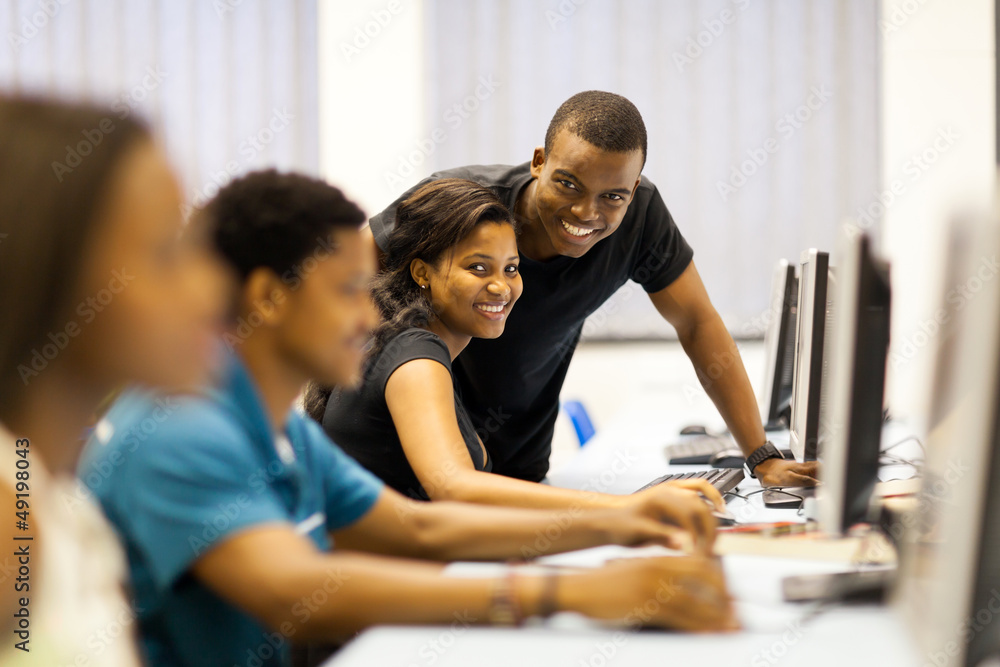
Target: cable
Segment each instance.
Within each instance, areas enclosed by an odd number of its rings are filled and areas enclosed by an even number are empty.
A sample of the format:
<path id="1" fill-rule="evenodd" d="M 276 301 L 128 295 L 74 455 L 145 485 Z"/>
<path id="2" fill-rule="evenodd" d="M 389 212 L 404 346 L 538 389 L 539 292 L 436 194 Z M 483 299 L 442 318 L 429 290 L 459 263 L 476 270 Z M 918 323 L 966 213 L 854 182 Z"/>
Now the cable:
<path id="1" fill-rule="evenodd" d="M 911 435 L 889 446 L 882 450 L 883 454 L 894 448 L 912 440 L 917 443 L 920 448 L 922 453 L 926 456 L 926 451 L 922 442 L 917 436 Z"/>
<path id="2" fill-rule="evenodd" d="M 879 462 L 882 465 L 908 465 L 919 471 L 922 467 L 924 463 L 923 459 L 915 460 L 907 459 L 893 455 L 887 455 L 883 454 Z"/>

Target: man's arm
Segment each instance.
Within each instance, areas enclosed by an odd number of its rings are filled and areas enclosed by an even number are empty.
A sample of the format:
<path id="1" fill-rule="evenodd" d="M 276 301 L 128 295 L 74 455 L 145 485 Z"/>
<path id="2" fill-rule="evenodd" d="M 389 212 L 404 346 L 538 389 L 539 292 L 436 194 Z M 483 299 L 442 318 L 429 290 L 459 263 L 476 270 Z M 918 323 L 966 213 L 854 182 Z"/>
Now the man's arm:
<path id="1" fill-rule="evenodd" d="M 746 457 L 765 442 L 766 438 L 755 397 L 736 345 L 710 300 L 693 261 L 669 287 L 650 294 L 650 298 L 661 315 L 676 329 L 681 345 L 693 363 L 703 387 L 716 406 Z M 770 486 L 802 486 L 815 484 L 818 468 L 816 462 L 801 463 L 776 459 L 770 459 L 759 464 L 755 471 L 762 484 Z"/>
<path id="2" fill-rule="evenodd" d="M 488 623 L 493 597 L 500 584 L 497 579 L 442 576 L 442 565 L 356 553 L 323 553 L 290 525 L 272 522 L 240 532 L 203 554 L 191 567 L 192 574 L 215 593 L 252 616 L 273 631 L 298 640 L 333 640 L 375 624 L 481 623 Z M 601 619 L 690 630 L 734 629 L 735 623 L 721 570 L 709 559 L 689 557 L 626 559 L 595 570 L 559 575 L 554 587 L 542 577 L 521 575 L 509 581 L 510 594 L 523 617 L 554 611 L 572 611 Z M 647 604 L 652 598 L 658 602 L 651 611 Z M 635 609 L 647 612 L 637 618 Z"/>

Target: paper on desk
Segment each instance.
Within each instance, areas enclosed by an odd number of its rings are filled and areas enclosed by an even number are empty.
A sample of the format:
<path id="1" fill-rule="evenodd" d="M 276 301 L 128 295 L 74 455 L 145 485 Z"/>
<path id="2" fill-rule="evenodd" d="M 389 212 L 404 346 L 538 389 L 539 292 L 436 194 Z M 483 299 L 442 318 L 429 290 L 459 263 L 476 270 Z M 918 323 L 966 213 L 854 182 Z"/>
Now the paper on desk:
<path id="1" fill-rule="evenodd" d="M 591 568 L 601 567 L 609 561 L 627 558 L 642 558 L 683 555 L 683 552 L 656 545 L 637 547 L 627 547 L 615 545 L 604 545 L 565 553 L 546 556 L 538 558 L 535 562 L 540 565 L 560 567 Z"/>
<path id="2" fill-rule="evenodd" d="M 719 555 L 748 555 L 848 563 L 892 564 L 896 562 L 895 552 L 890 544 L 881 542 L 874 534 L 862 537 L 830 538 L 818 533 L 777 537 L 723 532 L 718 534 L 715 545 L 715 553 Z M 641 558 L 683 555 L 683 552 L 656 545 L 637 547 L 626 547 L 615 545 L 606 545 L 541 557 L 529 564 L 518 566 L 518 572 L 526 574 L 542 574 L 546 567 L 586 569 L 598 568 L 610 561 L 627 558 Z M 443 571 L 447 577 L 501 577 L 508 571 L 510 564 L 493 562 L 460 562 L 448 564 Z"/>
<path id="3" fill-rule="evenodd" d="M 889 543 L 879 536 L 872 534 L 861 537 L 847 537 L 835 538 L 816 533 L 773 537 L 752 534 L 730 533 L 720 533 L 716 539 L 715 552 L 720 555 L 738 554 L 849 563 L 892 564 L 896 562 L 895 550 Z"/>
<path id="4" fill-rule="evenodd" d="M 681 555 L 681 552 L 656 545 L 632 548 L 615 545 L 606 545 L 541 557 L 529 564 L 518 566 L 518 572 L 525 574 L 544 573 L 544 568 L 551 567 L 586 569 L 601 567 L 609 561 L 618 559 Z M 503 576 L 511 565 L 494 562 L 467 562 L 461 561 L 448 564 L 443 571 L 446 576 L 461 577 L 494 577 Z"/>

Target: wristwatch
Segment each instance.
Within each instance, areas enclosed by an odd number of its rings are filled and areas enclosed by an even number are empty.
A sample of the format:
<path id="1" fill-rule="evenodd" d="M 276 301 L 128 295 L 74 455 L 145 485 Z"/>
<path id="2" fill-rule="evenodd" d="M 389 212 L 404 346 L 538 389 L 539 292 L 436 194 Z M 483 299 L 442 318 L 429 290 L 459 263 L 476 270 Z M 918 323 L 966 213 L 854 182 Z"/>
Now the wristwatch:
<path id="1" fill-rule="evenodd" d="M 782 459 L 784 458 L 778 450 L 770 441 L 766 441 L 763 445 L 759 447 L 748 456 L 745 463 L 747 470 L 751 477 L 756 478 L 754 471 L 759 464 L 766 460 L 774 458 Z"/>

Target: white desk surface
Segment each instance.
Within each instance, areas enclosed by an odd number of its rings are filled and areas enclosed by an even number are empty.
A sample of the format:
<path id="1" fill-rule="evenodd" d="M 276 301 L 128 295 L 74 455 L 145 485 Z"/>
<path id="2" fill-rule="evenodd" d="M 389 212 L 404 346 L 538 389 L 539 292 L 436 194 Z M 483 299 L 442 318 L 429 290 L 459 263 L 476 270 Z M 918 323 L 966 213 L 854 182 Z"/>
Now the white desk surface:
<path id="1" fill-rule="evenodd" d="M 909 666 L 922 664 L 913 642 L 892 608 L 871 604 L 819 608 L 816 604 L 789 604 L 782 601 L 780 584 L 783 576 L 850 570 L 850 563 L 728 554 L 722 564 L 744 629 L 738 633 L 694 635 L 655 631 L 636 632 L 597 625 L 579 617 L 562 615 L 536 627 L 513 629 L 467 626 L 457 621 L 450 626 L 410 627 L 377 627 L 364 632 L 325 665 L 329 667 L 372 666 L 430 667 L 439 666 L 595 667 L 656 664 L 767 667 L 782 665 L 873 667 Z M 686 414 L 683 422 L 663 411 L 664 406 L 638 401 L 602 429 L 571 462 L 549 475 L 553 485 L 628 494 L 656 477 L 699 466 L 668 466 L 662 447 L 677 440 L 678 429 L 685 424 L 718 422 L 718 414 Z M 739 522 L 801 520 L 794 510 L 765 508 L 758 493 L 745 501 L 735 497 L 728 504 Z M 599 560 L 631 553 L 623 547 L 604 547 L 552 558 L 558 562 Z M 900 426 L 889 425 L 883 437 L 883 447 L 905 437 Z M 905 465 L 882 469 L 883 480 L 911 475 Z M 456 568 L 456 574 L 489 574 L 489 563 Z M 760 487 L 756 481 L 748 478 L 737 489 L 742 495 Z M 915 456 L 920 449 L 902 446 L 892 451 L 903 456 Z M 787 434 L 771 433 L 771 438 L 779 447 L 787 445 Z"/>

